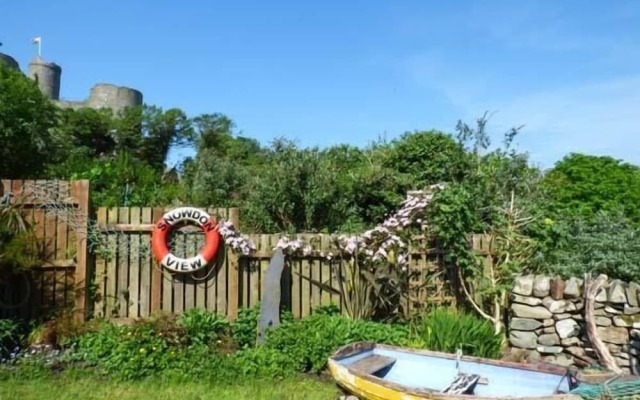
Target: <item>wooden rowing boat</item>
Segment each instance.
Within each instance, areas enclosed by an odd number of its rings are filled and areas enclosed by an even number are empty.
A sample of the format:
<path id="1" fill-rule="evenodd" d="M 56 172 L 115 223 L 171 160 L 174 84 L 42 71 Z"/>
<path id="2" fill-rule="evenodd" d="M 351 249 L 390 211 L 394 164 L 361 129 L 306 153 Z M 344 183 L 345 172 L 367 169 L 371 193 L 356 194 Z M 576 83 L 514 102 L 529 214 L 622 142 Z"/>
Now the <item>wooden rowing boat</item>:
<path id="1" fill-rule="evenodd" d="M 550 364 L 523 364 L 429 351 L 362 342 L 358 342 L 342 347 L 328 359 L 329 371 L 338 385 L 348 392 L 362 399 L 379 400 L 467 399 L 477 397 L 485 399 L 501 399 L 518 398 L 524 400 L 583 400 L 579 396 L 569 393 L 576 384 L 571 378 L 568 369 Z"/>

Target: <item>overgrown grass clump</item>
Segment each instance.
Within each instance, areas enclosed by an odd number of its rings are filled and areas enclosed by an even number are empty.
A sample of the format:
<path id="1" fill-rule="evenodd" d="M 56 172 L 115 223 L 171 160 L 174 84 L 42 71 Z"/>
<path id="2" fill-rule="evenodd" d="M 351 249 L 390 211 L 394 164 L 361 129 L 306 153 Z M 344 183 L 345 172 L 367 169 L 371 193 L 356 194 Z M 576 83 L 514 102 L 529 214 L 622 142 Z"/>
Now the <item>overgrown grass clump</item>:
<path id="1" fill-rule="evenodd" d="M 436 308 L 414 321 L 412 332 L 412 346 L 445 352 L 454 353 L 459 349 L 466 355 L 471 355 L 484 358 L 498 358 L 502 352 L 505 338 L 500 334 L 495 334 L 494 327 L 491 323 L 466 312 L 447 308 Z"/>

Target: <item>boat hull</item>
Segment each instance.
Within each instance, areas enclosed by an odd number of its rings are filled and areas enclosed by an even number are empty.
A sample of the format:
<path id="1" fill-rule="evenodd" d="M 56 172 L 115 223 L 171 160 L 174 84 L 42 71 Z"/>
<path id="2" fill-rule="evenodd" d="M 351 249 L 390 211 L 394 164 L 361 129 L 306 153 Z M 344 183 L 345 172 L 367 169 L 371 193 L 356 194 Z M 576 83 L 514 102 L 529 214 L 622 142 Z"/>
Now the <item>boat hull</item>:
<path id="1" fill-rule="evenodd" d="M 557 400 L 582 400 L 579 396 L 568 394 L 554 394 L 539 396 L 492 396 L 453 394 L 442 393 L 436 390 L 426 390 L 391 382 L 373 374 L 364 372 L 342 362 L 345 358 L 376 349 L 395 351 L 401 353 L 420 355 L 425 355 L 429 357 L 441 357 L 450 359 L 456 357 L 449 354 L 432 352 L 366 343 L 357 343 L 343 347 L 328 360 L 328 367 L 330 373 L 338 385 L 346 391 L 362 399 L 371 400 L 421 400 L 428 399 L 433 400 L 481 398 L 486 399 Z M 518 364 L 492 360 L 485 360 L 490 364 L 494 364 L 506 368 L 523 369 L 534 369 L 530 366 L 522 366 Z M 557 376 L 558 381 L 562 379 L 564 368 L 549 366 L 543 372 Z M 483 360 L 470 357 L 464 357 L 468 360 Z"/>

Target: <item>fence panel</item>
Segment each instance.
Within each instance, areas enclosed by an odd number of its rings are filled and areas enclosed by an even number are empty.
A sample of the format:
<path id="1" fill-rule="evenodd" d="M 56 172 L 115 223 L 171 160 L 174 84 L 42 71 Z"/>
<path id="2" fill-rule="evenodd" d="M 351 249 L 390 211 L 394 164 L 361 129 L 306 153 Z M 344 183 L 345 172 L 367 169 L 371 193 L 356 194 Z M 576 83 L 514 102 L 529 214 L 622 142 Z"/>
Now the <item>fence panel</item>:
<path id="1" fill-rule="evenodd" d="M 124 319 L 147 317 L 156 311 L 180 313 L 193 308 L 203 308 L 228 316 L 229 297 L 237 293 L 235 288 L 227 288 L 230 264 L 229 252 L 224 249 L 217 263 L 191 275 L 171 273 L 160 268 L 151 251 L 151 235 L 154 224 L 168 209 L 162 209 L 146 207 L 120 207 L 118 208 L 101 208 L 97 210 L 98 225 L 104 239 L 105 255 L 96 260 L 96 272 L 98 293 L 95 311 L 95 316 L 102 317 Z M 188 229 L 174 233 L 170 238 L 173 251 L 178 257 L 191 257 L 204 245 L 204 237 L 200 229 Z M 230 212 L 226 209 L 209 209 L 208 212 L 216 219 L 227 219 Z"/>
<path id="2" fill-rule="evenodd" d="M 7 282 L 0 282 L 0 317 L 4 318 L 8 317 L 33 320 L 47 317 L 75 306 L 80 313 L 86 312 L 86 295 L 85 276 L 89 265 L 86 256 L 86 229 L 82 229 L 90 211 L 88 206 L 89 188 L 87 181 L 2 180 L 3 194 L 11 193 L 10 203 L 20 207 L 25 220 L 32 226 L 36 237 L 39 257 L 44 260 L 43 264 L 30 269 L 29 274 L 2 278 Z M 11 306 L 23 303 L 17 307 Z"/>
<path id="3" fill-rule="evenodd" d="M 29 276 L 30 291 L 28 301 L 16 308 L 1 307 L 25 295 L 25 291 L 16 280 L 0 286 L 0 315 L 34 319 L 73 305 L 82 317 L 90 309 L 94 316 L 110 318 L 133 318 L 146 317 L 157 311 L 179 313 L 192 308 L 204 308 L 235 319 L 239 308 L 256 306 L 263 295 L 263 277 L 280 235 L 254 234 L 248 235 L 257 246 L 257 253 L 250 257 L 239 257 L 224 247 L 216 264 L 192 275 L 174 274 L 160 268 L 151 251 L 151 234 L 154 224 L 169 208 L 134 207 L 98 208 L 93 216 L 89 207 L 89 181 L 36 181 L 2 180 L 4 191 L 14 193 L 13 203 L 20 201 L 25 215 L 34 225 L 46 263 L 32 270 Z M 339 258 L 330 261 L 317 257 L 287 258 L 281 281 L 282 306 L 298 318 L 308 316 L 316 306 L 334 304 L 343 308 L 339 294 L 313 283 L 320 282 L 335 289 L 339 287 L 335 272 L 342 274 L 345 266 Z M 456 302 L 457 268 L 446 261 L 444 252 L 424 238 L 417 237 L 411 245 L 409 261 L 410 282 L 407 309 L 418 312 L 428 304 L 450 304 Z M 204 243 L 204 236 L 199 229 L 186 227 L 172 237 L 172 248 L 179 257 L 193 256 Z M 92 260 L 88 251 L 87 226 L 92 218 L 96 219 L 103 246 L 97 248 Z M 314 244 L 314 248 L 327 252 L 332 248 L 331 236 L 324 234 L 298 234 L 297 237 Z M 228 219 L 241 229 L 238 209 L 208 209 L 215 219 Z M 490 261 L 490 238 L 475 234 L 471 244 Z M 86 294 L 88 285 L 92 279 L 96 294 L 89 300 Z"/>

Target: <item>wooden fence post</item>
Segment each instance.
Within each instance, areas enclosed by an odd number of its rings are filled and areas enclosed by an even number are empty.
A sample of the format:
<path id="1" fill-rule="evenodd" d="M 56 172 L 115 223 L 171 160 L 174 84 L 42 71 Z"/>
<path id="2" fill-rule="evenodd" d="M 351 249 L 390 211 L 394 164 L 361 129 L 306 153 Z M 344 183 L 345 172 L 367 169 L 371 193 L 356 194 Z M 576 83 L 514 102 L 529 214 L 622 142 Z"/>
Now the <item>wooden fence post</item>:
<path id="1" fill-rule="evenodd" d="M 78 180 L 71 183 L 71 196 L 77 199 L 80 212 L 80 224 L 76 233 L 77 241 L 76 249 L 77 253 L 76 257 L 75 280 L 75 316 L 78 321 L 85 321 L 89 312 L 89 295 L 88 297 L 89 282 L 92 278 L 90 267 L 90 258 L 88 245 L 89 225 L 89 218 L 91 214 L 90 205 L 90 185 L 88 180 Z"/>
<path id="2" fill-rule="evenodd" d="M 227 257 L 229 257 L 228 296 L 227 317 L 231 320 L 235 320 L 238 315 L 238 309 L 240 293 L 239 288 L 239 281 L 240 269 L 239 256 L 230 249 L 227 252 Z M 230 208 L 228 214 L 230 223 L 231 222 L 237 231 L 240 229 L 239 208 Z"/>
<path id="3" fill-rule="evenodd" d="M 152 253 L 152 272 L 151 285 L 151 313 L 161 310 L 162 290 L 162 285 L 163 273 L 158 261 Z M 164 215 L 164 208 L 153 208 L 152 213 L 152 220 L 154 224 Z"/>

